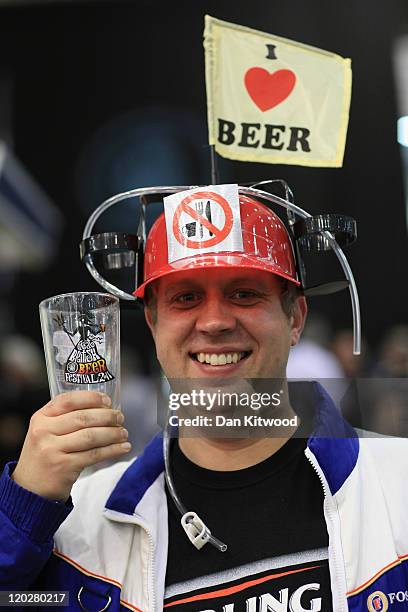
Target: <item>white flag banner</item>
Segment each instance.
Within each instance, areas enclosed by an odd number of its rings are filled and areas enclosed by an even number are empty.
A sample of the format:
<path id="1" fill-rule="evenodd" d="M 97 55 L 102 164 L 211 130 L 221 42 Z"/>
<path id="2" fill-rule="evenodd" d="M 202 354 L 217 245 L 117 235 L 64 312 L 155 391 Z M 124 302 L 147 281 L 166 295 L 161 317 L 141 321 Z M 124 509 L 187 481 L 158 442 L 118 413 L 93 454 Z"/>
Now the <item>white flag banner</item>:
<path id="1" fill-rule="evenodd" d="M 300 43 L 216 19 L 206 15 L 204 41 L 206 65 L 206 78 L 209 142 L 221 156 L 235 160 L 310 166 L 342 167 L 347 131 L 351 93 L 351 60 L 338 55 Z"/>

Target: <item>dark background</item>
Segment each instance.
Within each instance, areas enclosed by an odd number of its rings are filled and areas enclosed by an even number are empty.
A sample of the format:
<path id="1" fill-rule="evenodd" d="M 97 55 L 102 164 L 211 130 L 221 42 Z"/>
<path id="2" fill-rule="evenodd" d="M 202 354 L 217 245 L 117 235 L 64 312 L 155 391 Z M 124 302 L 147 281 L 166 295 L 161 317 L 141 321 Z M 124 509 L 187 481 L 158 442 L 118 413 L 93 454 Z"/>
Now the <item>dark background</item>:
<path id="1" fill-rule="evenodd" d="M 407 236 L 402 163 L 396 136 L 397 109 L 392 61 L 392 44 L 396 37 L 408 31 L 408 4 L 403 0 L 338 2 L 293 0 L 281 1 L 153 2 L 110 2 L 0 3 L 0 71 L 11 83 L 10 104 L 11 112 L 10 133 L 16 155 L 65 216 L 65 228 L 57 256 L 39 273 L 19 272 L 3 295 L 13 311 L 14 329 L 40 341 L 38 306 L 39 300 L 58 293 L 99 288 L 79 262 L 77 246 L 88 214 L 105 198 L 124 189 L 149 185 L 210 183 L 210 169 L 206 127 L 206 104 L 202 39 L 205 14 L 320 47 L 352 59 L 353 91 L 344 167 L 336 170 L 220 161 L 222 182 L 284 177 L 294 190 L 296 202 L 310 212 L 342 212 L 356 217 L 358 224 L 358 242 L 348 253 L 360 294 L 364 337 L 374 347 L 391 324 L 407 322 L 406 289 Z M 335 296 L 314 298 L 310 308 L 325 315 L 335 328 L 351 327 L 351 310 L 347 292 Z M 140 313 L 124 311 L 124 333 L 142 352 L 149 338 Z M 327 256 L 318 268 L 318 276 L 343 276 Z"/>

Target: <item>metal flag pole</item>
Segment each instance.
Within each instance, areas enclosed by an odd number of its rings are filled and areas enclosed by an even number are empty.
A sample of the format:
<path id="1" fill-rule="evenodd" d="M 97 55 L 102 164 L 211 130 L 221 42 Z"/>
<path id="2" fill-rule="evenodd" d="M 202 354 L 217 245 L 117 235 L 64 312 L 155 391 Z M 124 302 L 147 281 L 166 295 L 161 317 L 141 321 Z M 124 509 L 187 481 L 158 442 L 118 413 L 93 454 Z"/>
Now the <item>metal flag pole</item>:
<path id="1" fill-rule="evenodd" d="M 215 147 L 215 145 L 210 145 L 211 163 L 211 184 L 215 185 L 220 183 L 219 182 L 219 172 L 216 154 Z"/>

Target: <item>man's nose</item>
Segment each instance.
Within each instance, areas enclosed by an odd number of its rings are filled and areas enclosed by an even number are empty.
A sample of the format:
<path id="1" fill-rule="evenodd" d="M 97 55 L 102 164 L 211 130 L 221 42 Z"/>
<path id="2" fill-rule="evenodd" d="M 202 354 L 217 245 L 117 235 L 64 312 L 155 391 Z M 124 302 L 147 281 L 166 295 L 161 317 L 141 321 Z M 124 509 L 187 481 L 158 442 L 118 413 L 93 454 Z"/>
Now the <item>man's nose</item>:
<path id="1" fill-rule="evenodd" d="M 215 335 L 233 331 L 237 325 L 237 321 L 231 309 L 230 305 L 220 298 L 212 298 L 207 300 L 206 300 L 201 309 L 196 322 L 196 328 L 199 332 Z"/>

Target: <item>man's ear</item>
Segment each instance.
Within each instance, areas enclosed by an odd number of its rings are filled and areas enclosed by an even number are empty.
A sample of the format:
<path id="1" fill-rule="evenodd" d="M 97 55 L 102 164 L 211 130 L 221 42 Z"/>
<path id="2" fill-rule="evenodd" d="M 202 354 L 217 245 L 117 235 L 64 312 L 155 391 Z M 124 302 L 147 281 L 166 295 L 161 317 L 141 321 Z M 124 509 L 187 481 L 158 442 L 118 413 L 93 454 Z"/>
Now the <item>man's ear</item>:
<path id="1" fill-rule="evenodd" d="M 155 318 L 153 314 L 152 309 L 145 305 L 144 308 L 144 313 L 146 322 L 152 334 L 154 340 L 155 338 Z"/>
<path id="2" fill-rule="evenodd" d="M 307 304 L 305 296 L 301 296 L 296 299 L 291 318 L 291 346 L 295 346 L 299 341 L 305 324 L 307 313 Z"/>

